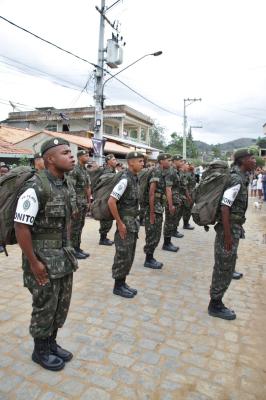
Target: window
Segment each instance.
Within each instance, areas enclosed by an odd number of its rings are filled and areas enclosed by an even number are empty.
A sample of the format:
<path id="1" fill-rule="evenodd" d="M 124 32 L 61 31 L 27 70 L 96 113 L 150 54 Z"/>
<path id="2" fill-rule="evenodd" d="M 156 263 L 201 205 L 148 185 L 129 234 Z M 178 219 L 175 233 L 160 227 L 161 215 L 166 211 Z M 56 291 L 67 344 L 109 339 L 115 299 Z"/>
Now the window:
<path id="1" fill-rule="evenodd" d="M 46 130 L 51 131 L 57 132 L 57 124 L 48 124 L 45 128 Z"/>
<path id="2" fill-rule="evenodd" d="M 70 131 L 70 125 L 68 124 L 63 124 L 63 130 L 62 128 L 63 132 L 67 132 Z"/>
<path id="3" fill-rule="evenodd" d="M 105 125 L 104 123 L 104 133 L 109 134 L 111 134 L 112 136 L 113 132 L 113 127 L 109 125 Z"/>

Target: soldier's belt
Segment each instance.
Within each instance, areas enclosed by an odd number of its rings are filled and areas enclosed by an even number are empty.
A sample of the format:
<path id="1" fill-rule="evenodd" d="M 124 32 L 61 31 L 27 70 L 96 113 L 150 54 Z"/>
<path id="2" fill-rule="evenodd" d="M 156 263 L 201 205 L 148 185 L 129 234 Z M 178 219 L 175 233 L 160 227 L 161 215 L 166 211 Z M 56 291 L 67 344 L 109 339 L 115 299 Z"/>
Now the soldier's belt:
<path id="1" fill-rule="evenodd" d="M 155 198 L 162 200 L 165 200 L 166 198 L 165 194 L 157 193 L 155 193 Z"/>
<path id="2" fill-rule="evenodd" d="M 63 243 L 62 240 L 57 240 L 39 239 L 33 239 L 33 243 L 34 247 L 41 249 L 60 249 L 63 247 Z"/>
<path id="3" fill-rule="evenodd" d="M 232 221 L 230 222 L 236 223 L 241 225 L 245 223 L 246 219 L 246 218 L 235 214 L 231 214 L 230 220 Z"/>
<path id="4" fill-rule="evenodd" d="M 120 211 L 119 213 L 121 217 L 127 217 L 127 216 L 135 218 L 139 215 L 139 210 L 133 210 L 135 211 L 131 210 L 133 211 L 129 210 L 122 210 L 124 211 Z"/>

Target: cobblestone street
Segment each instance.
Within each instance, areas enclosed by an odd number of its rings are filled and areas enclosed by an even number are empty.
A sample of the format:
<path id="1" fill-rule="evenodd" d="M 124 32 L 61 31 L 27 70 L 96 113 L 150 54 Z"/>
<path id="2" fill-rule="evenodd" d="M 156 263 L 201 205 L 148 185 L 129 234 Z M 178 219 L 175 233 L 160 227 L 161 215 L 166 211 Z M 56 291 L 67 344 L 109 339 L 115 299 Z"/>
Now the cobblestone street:
<path id="1" fill-rule="evenodd" d="M 138 295 L 133 299 L 124 299 L 112 294 L 113 282 L 111 276 L 111 268 L 115 247 L 99 246 L 98 222 L 87 218 L 83 236 L 83 248 L 91 253 L 90 259 L 79 262 L 79 269 L 75 274 L 72 303 L 67 322 L 59 334 L 59 343 L 75 353 L 73 359 L 61 372 L 48 372 L 31 361 L 33 343 L 28 331 L 31 308 L 31 298 L 29 292 L 22 285 L 21 259 L 19 246 L 8 247 L 9 257 L 0 253 L 0 335 L 0 399 L 47 400 L 79 399 L 84 400 L 132 399 L 147 400 L 266 400 L 266 297 L 266 206 L 261 210 L 254 209 L 251 200 L 246 225 L 246 239 L 240 243 L 237 271 L 244 272 L 244 277 L 239 281 L 233 281 L 225 297 L 225 304 L 235 310 L 238 318 L 234 321 L 226 321 L 208 316 L 209 288 L 212 273 L 214 232 L 212 228 L 209 233 L 198 227 L 193 231 L 184 231 L 185 238 L 172 240 L 181 247 L 177 254 L 161 251 L 161 244 L 155 254 L 156 259 L 164 262 L 163 270 L 156 271 L 143 268 L 144 227 L 141 228 L 135 261 L 127 282 L 138 289 Z"/>

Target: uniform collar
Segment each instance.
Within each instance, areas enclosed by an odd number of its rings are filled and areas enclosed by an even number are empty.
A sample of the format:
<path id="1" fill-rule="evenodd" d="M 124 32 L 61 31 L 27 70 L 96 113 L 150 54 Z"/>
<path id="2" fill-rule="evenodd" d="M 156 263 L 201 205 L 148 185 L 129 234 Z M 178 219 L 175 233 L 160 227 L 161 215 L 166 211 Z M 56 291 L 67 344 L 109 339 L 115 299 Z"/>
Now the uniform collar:
<path id="1" fill-rule="evenodd" d="M 53 175 L 49 170 L 45 169 L 45 172 L 49 180 L 56 186 L 63 186 L 66 182 L 66 178 L 65 173 L 63 179 L 60 178 Z"/>

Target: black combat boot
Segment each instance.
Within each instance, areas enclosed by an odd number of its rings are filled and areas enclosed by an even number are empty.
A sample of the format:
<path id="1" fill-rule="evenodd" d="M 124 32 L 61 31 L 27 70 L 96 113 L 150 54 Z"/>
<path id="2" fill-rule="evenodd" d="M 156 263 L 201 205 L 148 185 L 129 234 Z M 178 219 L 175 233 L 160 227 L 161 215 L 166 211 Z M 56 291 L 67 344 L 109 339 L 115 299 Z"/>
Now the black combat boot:
<path id="1" fill-rule="evenodd" d="M 153 254 L 146 254 L 146 259 L 144 264 L 144 268 L 145 267 L 153 269 L 161 269 L 163 267 L 163 263 L 159 262 L 155 259 L 154 260 Z"/>
<path id="2" fill-rule="evenodd" d="M 134 296 L 133 292 L 128 289 L 127 288 L 125 285 L 125 279 L 115 279 L 114 289 L 113 290 L 113 294 L 119 295 L 119 296 L 127 298 L 133 298 Z"/>
<path id="3" fill-rule="evenodd" d="M 243 273 L 234 271 L 232 277 L 232 279 L 238 280 L 242 278 L 243 277 Z"/>
<path id="4" fill-rule="evenodd" d="M 86 252 L 79 247 L 78 250 L 78 252 L 84 255 L 88 258 L 90 255 L 90 254 Z"/>
<path id="5" fill-rule="evenodd" d="M 182 234 L 177 230 L 172 236 L 173 237 L 178 238 L 182 238 L 185 236 Z"/>
<path id="6" fill-rule="evenodd" d="M 56 341 L 57 333 L 57 328 L 53 333 L 51 337 L 49 339 L 50 349 L 50 353 L 60 358 L 64 361 L 66 362 L 70 361 L 73 357 L 73 354 L 65 349 L 58 345 Z"/>
<path id="7" fill-rule="evenodd" d="M 142 217 L 140 217 L 139 222 L 140 222 L 140 226 L 145 226 L 144 218 Z"/>
<path id="8" fill-rule="evenodd" d="M 100 238 L 99 245 L 111 246 L 113 245 L 113 241 L 111 241 L 111 240 L 107 238 L 107 234 L 101 234 Z"/>
<path id="9" fill-rule="evenodd" d="M 35 347 L 34 345 L 34 350 L 32 354 L 32 360 L 40 365 L 44 368 L 53 371 L 58 371 L 63 369 L 65 365 L 65 364 L 64 360 L 50 352 L 49 344 L 49 340 L 48 338 L 46 339 L 34 339 Z"/>
<path id="10" fill-rule="evenodd" d="M 223 300 L 217 300 L 211 299 L 208 308 L 208 314 L 211 316 L 216 317 L 227 320 L 232 320 L 236 319 L 236 315 L 234 311 L 229 309 L 226 307 L 224 305 L 222 301 Z"/>
<path id="11" fill-rule="evenodd" d="M 175 246 L 171 243 L 171 237 L 164 237 L 164 245 L 163 243 L 162 249 L 168 251 L 173 252 L 177 252 L 179 249 L 179 247 Z"/>
<path id="12" fill-rule="evenodd" d="M 74 248 L 74 255 L 76 259 L 86 259 L 87 257 L 87 256 L 79 251 L 79 248 Z"/>
<path id="13" fill-rule="evenodd" d="M 186 224 L 184 221 L 183 229 L 189 230 L 193 230 L 196 228 L 192 226 L 187 222 Z"/>
<path id="14" fill-rule="evenodd" d="M 130 287 L 126 282 L 126 278 L 124 278 L 124 287 L 128 290 L 133 293 L 134 296 L 137 295 L 138 292 L 137 289 Z"/>

